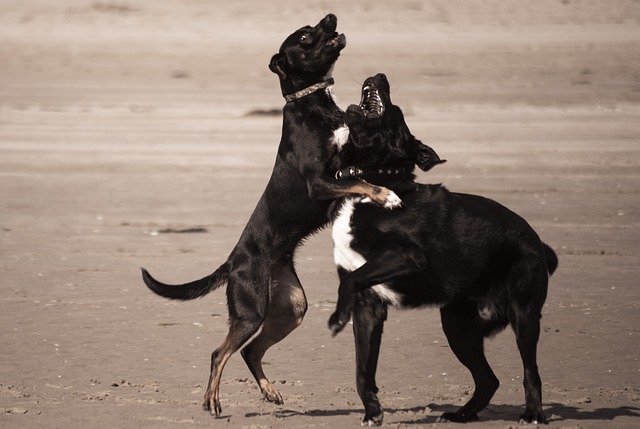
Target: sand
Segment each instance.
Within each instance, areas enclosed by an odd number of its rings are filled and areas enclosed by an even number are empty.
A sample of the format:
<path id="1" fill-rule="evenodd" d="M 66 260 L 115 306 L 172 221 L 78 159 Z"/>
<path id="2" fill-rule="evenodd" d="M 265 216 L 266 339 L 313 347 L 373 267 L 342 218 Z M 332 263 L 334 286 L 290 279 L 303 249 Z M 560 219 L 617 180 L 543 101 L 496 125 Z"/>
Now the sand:
<path id="1" fill-rule="evenodd" d="M 631 428 L 640 427 L 640 293 L 640 3 L 631 0 L 451 1 L 262 2 L 237 0 L 223 5 L 210 1 L 95 0 L 3 1 L 0 16 L 0 280 L 0 428 L 202 427 L 261 428 L 358 427 L 364 412 L 355 390 L 353 338 L 349 328 L 334 340 L 325 325 L 336 299 L 337 281 L 328 230 L 309 239 L 297 256 L 297 268 L 310 304 L 304 324 L 265 355 L 265 371 L 285 398 L 284 406 L 264 402 L 240 355 L 234 355 L 225 369 L 221 391 L 223 417 L 216 420 L 200 408 L 211 354 L 227 333 L 227 308 L 223 290 L 192 302 L 170 302 L 150 293 L 139 278 L 142 265 L 163 281 L 179 283 L 204 276 L 223 262 L 234 245 L 268 179 L 279 140 L 282 100 L 276 78 L 266 66 L 284 38 L 293 30 L 334 12 L 349 43 L 336 67 L 334 89 L 342 108 L 359 101 L 360 82 L 373 73 L 386 72 L 392 84 L 394 102 L 402 107 L 413 133 L 450 162 L 418 177 L 422 183 L 442 183 L 453 191 L 481 194 L 497 200 L 524 216 L 559 255 L 560 267 L 552 279 L 543 315 L 539 355 L 545 410 L 553 428 Z M 434 423 L 440 414 L 464 404 L 472 391 L 472 378 L 448 349 L 436 309 L 389 312 L 378 373 L 379 395 L 386 412 L 384 427 L 457 427 Z M 512 332 L 508 330 L 486 343 L 487 355 L 502 384 L 493 401 L 471 428 L 514 428 L 523 409 L 522 368 Z"/>

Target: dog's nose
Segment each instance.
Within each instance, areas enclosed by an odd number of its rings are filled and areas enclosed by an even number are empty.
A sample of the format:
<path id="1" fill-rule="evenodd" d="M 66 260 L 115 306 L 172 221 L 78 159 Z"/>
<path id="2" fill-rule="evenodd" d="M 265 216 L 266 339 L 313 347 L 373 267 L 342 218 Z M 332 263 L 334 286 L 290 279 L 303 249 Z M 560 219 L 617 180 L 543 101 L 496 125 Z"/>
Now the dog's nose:
<path id="1" fill-rule="evenodd" d="M 328 32 L 334 32 L 337 26 L 337 16 L 333 14 L 330 13 L 325 16 L 320 22 L 320 24 L 323 29 Z"/>
<path id="2" fill-rule="evenodd" d="M 388 84 L 388 80 L 386 75 L 383 73 L 378 73 L 377 75 L 376 73 L 375 79 L 376 81 L 380 81 Z"/>
<path id="3" fill-rule="evenodd" d="M 390 84 L 388 80 L 386 75 L 383 73 L 377 73 L 373 78 L 373 80 L 379 88 L 380 89 L 385 93 L 390 96 Z"/>

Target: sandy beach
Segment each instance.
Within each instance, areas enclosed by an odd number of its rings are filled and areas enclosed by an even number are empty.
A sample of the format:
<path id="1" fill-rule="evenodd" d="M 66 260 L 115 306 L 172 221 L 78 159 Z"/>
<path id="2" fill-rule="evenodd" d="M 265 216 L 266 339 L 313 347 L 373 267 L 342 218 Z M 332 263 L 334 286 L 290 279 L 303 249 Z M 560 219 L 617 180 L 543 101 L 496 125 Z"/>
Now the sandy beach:
<path id="1" fill-rule="evenodd" d="M 225 368 L 221 390 L 223 417 L 217 420 L 201 409 L 211 353 L 227 334 L 226 297 L 222 289 L 194 302 L 172 302 L 153 295 L 142 283 L 139 269 L 143 266 L 164 282 L 181 283 L 207 275 L 228 257 L 267 182 L 280 138 L 282 99 L 276 76 L 266 66 L 286 36 L 303 25 L 316 23 L 328 12 L 336 13 L 348 43 L 334 71 L 334 91 L 342 108 L 359 101 L 360 84 L 369 75 L 384 71 L 391 82 L 394 103 L 402 107 L 412 133 L 449 162 L 417 177 L 422 183 L 442 183 L 451 190 L 490 196 L 525 217 L 559 256 L 560 267 L 552 279 L 543 315 L 538 357 L 543 386 L 543 404 L 552 428 L 640 428 L 640 2 L 631 0 L 395 1 L 303 2 L 240 0 L 224 4 L 201 0 L 155 2 L 150 0 L 24 0 L 0 5 L 0 383 L 0 428 L 339 428 L 359 427 L 363 412 L 355 387 L 354 344 L 350 329 L 333 339 L 325 324 L 336 302 L 337 280 L 328 230 L 311 237 L 297 254 L 297 266 L 310 306 L 303 324 L 264 356 L 265 371 L 286 400 L 282 406 L 265 402 L 239 354 L 234 355 Z M 385 418 L 383 426 L 396 428 L 461 427 L 435 422 L 442 412 L 456 409 L 471 397 L 473 380 L 448 347 L 436 309 L 389 312 L 377 376 Z M 523 406 L 522 367 L 511 329 L 486 342 L 487 356 L 502 384 L 491 404 L 469 428 L 515 428 Z"/>

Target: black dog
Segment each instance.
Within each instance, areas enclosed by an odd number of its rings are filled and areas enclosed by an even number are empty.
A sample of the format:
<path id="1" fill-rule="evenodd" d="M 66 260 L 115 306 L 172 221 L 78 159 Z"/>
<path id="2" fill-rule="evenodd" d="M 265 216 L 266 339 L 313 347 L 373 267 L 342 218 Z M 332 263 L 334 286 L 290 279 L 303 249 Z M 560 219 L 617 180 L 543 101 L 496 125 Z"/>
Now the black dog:
<path id="1" fill-rule="evenodd" d="M 212 353 L 210 377 L 204 399 L 204 407 L 216 416 L 220 415 L 219 385 L 223 369 L 228 359 L 262 327 L 261 331 L 242 351 L 242 355 L 267 400 L 282 404 L 282 397 L 271 385 L 263 372 L 261 360 L 268 348 L 282 340 L 301 323 L 307 309 L 307 301 L 294 267 L 294 253 L 301 240 L 328 224 L 328 208 L 332 200 L 345 195 L 363 195 L 388 208 L 397 207 L 401 203 L 396 195 L 383 187 L 373 186 L 362 180 L 340 182 L 334 178 L 335 171 L 330 171 L 333 157 L 348 136 L 343 112 L 338 108 L 330 92 L 332 69 L 346 43 L 345 36 L 336 32 L 337 18 L 330 13 L 314 27 L 306 26 L 296 31 L 284 41 L 278 53 L 272 57 L 269 67 L 279 78 L 282 92 L 287 102 L 284 107 L 282 136 L 271 178 L 239 240 L 226 261 L 213 273 L 201 279 L 182 285 L 169 285 L 158 282 L 143 268 L 143 280 L 154 293 L 171 299 L 188 300 L 200 297 L 226 284 L 229 315 L 229 332 L 222 344 Z"/>
<path id="2" fill-rule="evenodd" d="M 383 414 L 378 398 L 375 377 L 383 326 L 389 305 L 400 307 L 439 306 L 444 330 L 452 350 L 473 376 L 475 388 L 472 398 L 459 410 L 442 414 L 441 421 L 466 422 L 478 419 L 477 413 L 486 407 L 499 386 L 499 382 L 486 360 L 483 350 L 484 339 L 511 325 L 515 333 L 523 364 L 526 407 L 521 419 L 527 422 L 547 423 L 541 404 L 541 383 L 536 362 L 536 350 L 540 328 L 541 309 L 546 298 L 549 276 L 556 269 L 558 261 L 554 251 L 543 243 L 526 221 L 500 204 L 483 197 L 450 192 L 440 185 L 423 185 L 414 183 L 413 166 L 408 160 L 419 143 L 406 126 L 401 110 L 392 104 L 389 95 L 389 83 L 384 75 L 380 74 L 364 82 L 361 106 L 349 106 L 346 116 L 351 138 L 344 152 L 366 153 L 358 159 L 364 163 L 353 167 L 364 172 L 363 178 L 395 191 L 403 200 L 404 208 L 393 212 L 382 210 L 358 197 L 348 197 L 337 201 L 332 213 L 333 223 L 334 255 L 340 278 L 339 296 L 336 311 L 330 318 L 329 325 L 334 334 L 340 332 L 352 315 L 356 346 L 357 389 L 366 411 L 363 424 L 381 425 Z M 398 171 L 394 174 L 380 174 L 388 170 Z"/>

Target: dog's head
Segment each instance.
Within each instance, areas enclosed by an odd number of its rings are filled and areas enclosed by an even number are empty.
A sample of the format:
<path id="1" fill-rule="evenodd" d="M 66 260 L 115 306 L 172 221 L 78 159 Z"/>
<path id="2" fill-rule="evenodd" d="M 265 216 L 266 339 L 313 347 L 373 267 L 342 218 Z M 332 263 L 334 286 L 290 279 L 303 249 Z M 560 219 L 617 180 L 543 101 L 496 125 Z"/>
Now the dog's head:
<path id="1" fill-rule="evenodd" d="M 336 32 L 337 24 L 337 16 L 329 14 L 315 26 L 305 26 L 291 34 L 282 44 L 278 53 L 273 56 L 269 65 L 270 70 L 279 76 L 283 87 L 288 84 L 292 87 L 285 89 L 289 91 L 302 89 L 298 86 L 307 86 L 329 78 L 334 64 L 338 58 L 342 49 L 346 46 L 346 39 L 344 35 Z"/>
<path id="2" fill-rule="evenodd" d="M 412 172 L 414 164 L 419 166 L 423 171 L 427 171 L 433 167 L 447 161 L 441 160 L 434 150 L 421 142 L 412 135 L 405 121 L 401 108 L 391 103 L 389 82 L 384 74 L 380 73 L 374 76 L 367 78 L 363 84 L 360 105 L 350 105 L 346 112 L 346 122 L 350 131 L 350 141 L 353 145 L 351 156 L 360 168 L 374 168 L 381 167 L 404 168 Z"/>

